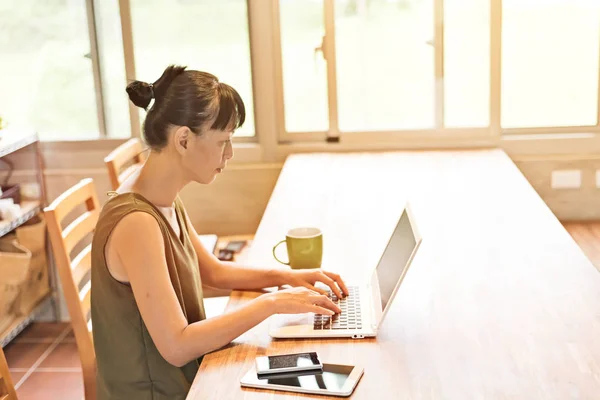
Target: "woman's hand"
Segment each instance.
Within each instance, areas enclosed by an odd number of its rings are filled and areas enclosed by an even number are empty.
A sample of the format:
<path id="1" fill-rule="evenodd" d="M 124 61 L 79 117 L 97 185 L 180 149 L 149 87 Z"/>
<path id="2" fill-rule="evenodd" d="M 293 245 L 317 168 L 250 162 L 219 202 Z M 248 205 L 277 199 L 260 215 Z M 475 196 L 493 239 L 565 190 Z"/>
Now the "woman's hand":
<path id="1" fill-rule="evenodd" d="M 285 282 L 284 283 L 294 287 L 303 287 L 322 294 L 328 294 L 325 290 L 315 287 L 316 282 L 321 282 L 330 287 L 332 292 L 339 298 L 342 298 L 348 295 L 348 290 L 345 284 L 338 274 L 337 274 L 319 269 L 308 269 L 304 270 L 294 270 L 288 271 L 284 278 Z"/>
<path id="2" fill-rule="evenodd" d="M 332 315 L 341 312 L 341 309 L 336 305 L 326 296 L 318 293 L 305 287 L 297 287 L 286 289 L 262 295 L 259 299 L 265 300 L 269 302 L 272 314 L 298 314 L 312 312 L 318 314 Z"/>

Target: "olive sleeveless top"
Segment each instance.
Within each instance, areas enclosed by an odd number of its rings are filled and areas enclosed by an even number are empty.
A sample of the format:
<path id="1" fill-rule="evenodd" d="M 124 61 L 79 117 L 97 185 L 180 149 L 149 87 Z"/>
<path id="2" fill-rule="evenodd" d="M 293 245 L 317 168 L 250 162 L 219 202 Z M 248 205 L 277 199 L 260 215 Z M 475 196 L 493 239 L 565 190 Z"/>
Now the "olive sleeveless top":
<path id="1" fill-rule="evenodd" d="M 144 212 L 153 216 L 158 223 L 164 240 L 167 267 L 172 284 L 183 312 L 190 324 L 206 318 L 203 302 L 202 286 L 196 254 L 189 236 L 185 210 L 179 198 L 175 202 L 175 210 L 180 229 L 179 237 L 160 210 L 138 193 L 114 193 L 103 207 L 93 237 L 91 256 L 91 311 L 94 345 L 97 361 L 97 394 L 99 400 L 112 399 L 144 400 L 185 399 L 200 365 L 201 359 L 195 359 L 180 368 L 169 364 L 158 351 L 142 319 L 130 285 L 116 280 L 110 273 L 106 265 L 105 248 L 111 232 L 122 218 L 133 212 Z M 133 240 L 144 240 L 144 233 L 140 232 Z"/>

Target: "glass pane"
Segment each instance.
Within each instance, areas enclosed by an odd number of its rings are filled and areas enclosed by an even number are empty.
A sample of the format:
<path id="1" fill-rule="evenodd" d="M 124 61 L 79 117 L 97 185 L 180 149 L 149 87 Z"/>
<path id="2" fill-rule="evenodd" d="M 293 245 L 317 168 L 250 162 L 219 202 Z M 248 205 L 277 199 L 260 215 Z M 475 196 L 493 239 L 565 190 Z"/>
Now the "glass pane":
<path id="1" fill-rule="evenodd" d="M 517 127 L 595 125 L 597 118 L 598 71 L 599 47 L 600 2 L 595 0 L 561 0 L 545 1 L 503 0 L 502 61 L 502 126 L 506 128 Z"/>
<path id="2" fill-rule="evenodd" d="M 245 0 L 209 1 L 131 0 L 131 7 L 136 69 L 137 78 L 144 81 L 156 81 L 169 64 L 185 65 L 189 68 L 204 71 L 214 74 L 223 82 L 235 88 L 240 94 L 246 106 L 247 114 L 245 125 L 236 132 L 236 136 L 254 136 L 254 120 L 248 22 L 247 4 Z"/>
<path id="3" fill-rule="evenodd" d="M 24 0 L 16 4 L 8 1 L 0 2 L 0 88 L 0 115 L 10 126 L 34 128 L 43 140 L 90 139 L 99 137 L 97 110 L 95 102 L 95 94 L 85 2 L 44 1 Z"/>
<path id="4" fill-rule="evenodd" d="M 335 3 L 336 42 L 339 118 L 340 129 L 344 131 L 364 131 L 430 128 L 434 127 L 434 48 L 426 43 L 434 38 L 433 0 L 348 0 Z"/>
<path id="5" fill-rule="evenodd" d="M 100 56 L 101 73 L 107 135 L 112 138 L 125 138 L 131 136 L 130 118 L 128 104 L 128 97 L 125 91 L 127 83 L 126 78 L 119 6 L 118 2 L 94 0 L 94 6 L 96 17 L 96 25 Z"/>
<path id="6" fill-rule="evenodd" d="M 490 66 L 490 0 L 444 0 L 444 9 L 444 117 L 445 127 L 485 127 L 489 126 Z"/>
<path id="7" fill-rule="evenodd" d="M 325 131 L 329 128 L 328 115 L 327 76 L 326 65 L 320 52 L 315 50 L 320 47 L 324 32 L 323 1 L 289 0 L 280 0 L 280 20 L 283 80 L 285 111 L 286 131 L 291 132 Z"/>

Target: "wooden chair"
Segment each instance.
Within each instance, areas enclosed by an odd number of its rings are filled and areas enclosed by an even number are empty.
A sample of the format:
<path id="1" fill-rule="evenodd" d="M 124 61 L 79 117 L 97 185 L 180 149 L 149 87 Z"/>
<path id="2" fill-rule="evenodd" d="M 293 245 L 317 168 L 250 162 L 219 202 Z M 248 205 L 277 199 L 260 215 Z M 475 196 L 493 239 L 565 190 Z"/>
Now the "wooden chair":
<path id="1" fill-rule="evenodd" d="M 70 255 L 75 246 L 90 233 L 94 231 L 99 216 L 100 210 L 93 179 L 84 179 L 66 191 L 44 209 L 53 252 L 75 337 L 82 366 L 84 384 L 85 400 L 96 399 L 96 360 L 92 334 L 91 308 L 90 299 L 91 243 L 72 259 Z M 61 228 L 62 220 L 80 205 L 84 205 L 86 210 L 65 228 Z"/>
<path id="2" fill-rule="evenodd" d="M 16 390 L 15 389 L 11 377 L 8 366 L 2 347 L 0 347 L 0 400 L 17 400 Z"/>
<path id="3" fill-rule="evenodd" d="M 144 148 L 142 141 L 138 138 L 131 138 L 126 142 L 119 146 L 103 159 L 108 170 L 111 185 L 113 190 L 117 190 L 123 181 L 133 173 L 140 168 L 145 159 L 143 154 Z M 128 165 L 122 172 L 121 169 L 126 165 Z"/>

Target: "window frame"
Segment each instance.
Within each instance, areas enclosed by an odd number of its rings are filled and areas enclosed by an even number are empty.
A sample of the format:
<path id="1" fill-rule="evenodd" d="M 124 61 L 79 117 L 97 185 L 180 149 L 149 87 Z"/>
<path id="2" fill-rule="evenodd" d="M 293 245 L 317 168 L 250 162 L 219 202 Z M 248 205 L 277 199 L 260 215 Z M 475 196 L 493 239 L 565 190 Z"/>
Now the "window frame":
<path id="1" fill-rule="evenodd" d="M 490 55 L 489 126 L 480 128 L 445 128 L 444 120 L 444 0 L 434 0 L 434 23 L 435 125 L 434 129 L 379 131 L 339 132 L 338 122 L 335 38 L 335 0 L 323 0 L 324 14 L 324 40 L 323 53 L 326 60 L 329 126 L 328 131 L 312 132 L 286 132 L 285 117 L 279 1 L 247 0 L 251 72 L 254 102 L 255 136 L 235 138 L 236 163 L 279 162 L 293 152 L 324 151 L 400 150 L 409 149 L 499 147 L 505 148 L 510 153 L 541 154 L 566 152 L 587 153 L 600 150 L 600 100 L 598 105 L 596 125 L 520 128 L 501 128 L 502 0 L 490 0 Z M 89 30 L 100 132 L 100 139 L 117 143 L 122 141 L 107 137 L 102 96 L 102 82 L 98 44 L 95 25 L 94 0 L 86 0 Z M 130 0 L 119 0 L 126 81 L 136 79 Z M 129 102 L 129 109 L 132 138 L 140 135 L 139 110 Z M 600 99 L 600 67 L 597 93 Z"/>

